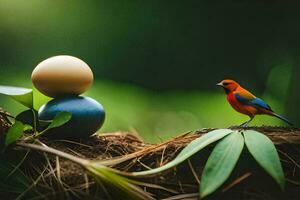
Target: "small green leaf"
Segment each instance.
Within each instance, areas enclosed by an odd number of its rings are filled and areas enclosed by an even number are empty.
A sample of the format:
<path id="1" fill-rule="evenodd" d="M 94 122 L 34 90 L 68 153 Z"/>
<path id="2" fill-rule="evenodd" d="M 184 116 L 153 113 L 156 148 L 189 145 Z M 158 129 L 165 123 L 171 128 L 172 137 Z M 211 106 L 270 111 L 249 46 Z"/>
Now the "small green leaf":
<path id="1" fill-rule="evenodd" d="M 23 135 L 24 126 L 22 122 L 18 121 L 14 121 L 16 122 L 9 128 L 5 138 L 5 145 L 8 146 L 10 144 L 14 142 L 18 139 Z"/>
<path id="2" fill-rule="evenodd" d="M 6 95 L 10 97 L 27 107 L 32 108 L 33 108 L 33 94 L 32 89 L 24 88 L 20 87 L 6 86 L 0 86 L 0 94 L 2 94 Z"/>
<path id="3" fill-rule="evenodd" d="M 109 168 L 105 166 L 95 165 L 93 163 L 89 166 L 85 166 L 90 173 L 94 176 L 94 178 L 98 179 L 102 182 L 105 182 L 119 189 L 129 196 L 131 200 L 132 199 L 141 200 L 145 199 L 154 200 L 154 198 L 150 196 L 150 194 L 134 184 L 138 182 L 130 179 L 129 179 L 119 174 L 118 173 L 118 172 L 113 169 Z"/>
<path id="4" fill-rule="evenodd" d="M 59 113 L 58 113 L 54 118 L 50 124 L 47 129 L 49 130 L 50 129 L 58 127 L 63 125 L 69 121 L 71 119 L 72 115 L 70 112 L 63 111 Z"/>
<path id="5" fill-rule="evenodd" d="M 228 129 L 217 129 L 219 130 L 214 130 L 196 139 L 189 144 L 177 155 L 175 159 L 165 165 L 162 166 L 157 168 L 139 172 L 133 172 L 132 175 L 135 176 L 143 176 L 158 173 L 176 166 L 177 165 L 181 163 L 187 159 L 207 146 L 233 132 L 232 130 Z"/>
<path id="6" fill-rule="evenodd" d="M 60 112 L 55 116 L 53 120 L 49 121 L 39 121 L 39 124 L 43 126 L 44 125 L 48 123 L 49 123 L 49 126 L 45 129 L 42 131 L 35 134 L 35 137 L 37 137 L 44 134 L 46 132 L 51 129 L 59 127 L 63 125 L 69 121 L 71 119 L 72 115 L 70 112 L 69 112 L 64 111 Z"/>
<path id="7" fill-rule="evenodd" d="M 25 124 L 24 125 L 23 132 L 31 130 L 33 130 L 33 127 L 31 125 Z"/>
<path id="8" fill-rule="evenodd" d="M 244 143 L 244 139 L 241 133 L 236 131 L 230 134 L 220 141 L 215 147 L 209 157 L 206 164 L 201 178 L 200 189 L 200 194 L 202 198 L 212 193 L 216 190 L 228 179 L 236 164 L 240 156 L 243 149 Z"/>
<path id="9" fill-rule="evenodd" d="M 282 190 L 284 189 L 285 184 L 285 180 L 283 171 L 278 154 L 275 147 L 273 143 L 268 137 L 263 134 L 256 131 L 251 130 L 247 130 L 243 132 L 245 140 L 246 145 L 249 151 L 254 158 L 263 169 L 278 183 Z"/>

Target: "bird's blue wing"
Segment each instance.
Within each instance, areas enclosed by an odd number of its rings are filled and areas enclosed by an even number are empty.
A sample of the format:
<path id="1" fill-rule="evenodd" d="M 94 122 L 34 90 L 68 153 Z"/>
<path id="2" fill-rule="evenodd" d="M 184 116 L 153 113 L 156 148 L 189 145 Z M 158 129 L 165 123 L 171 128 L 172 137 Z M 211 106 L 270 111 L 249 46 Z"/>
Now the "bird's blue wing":
<path id="1" fill-rule="evenodd" d="M 237 93 L 234 94 L 237 100 L 241 103 L 245 105 L 250 105 L 258 108 L 262 108 L 272 111 L 271 107 L 261 99 L 256 97 L 257 98 L 250 99 L 243 97 Z"/>
<path id="2" fill-rule="evenodd" d="M 272 110 L 270 106 L 265 102 L 261 99 L 260 98 L 256 98 L 254 99 L 250 102 L 259 107 L 261 107 L 268 110 Z"/>

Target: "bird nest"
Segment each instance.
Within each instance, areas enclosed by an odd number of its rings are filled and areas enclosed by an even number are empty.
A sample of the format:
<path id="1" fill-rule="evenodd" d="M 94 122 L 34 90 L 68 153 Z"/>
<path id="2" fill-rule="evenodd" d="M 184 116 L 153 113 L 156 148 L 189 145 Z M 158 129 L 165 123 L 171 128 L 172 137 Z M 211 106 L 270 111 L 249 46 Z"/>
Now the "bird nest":
<path id="1" fill-rule="evenodd" d="M 41 143 L 57 150 L 71 154 L 77 157 L 92 160 L 100 160 L 104 163 L 109 162 L 111 167 L 126 172 L 137 172 L 162 166 L 174 159 L 183 148 L 192 141 L 213 129 L 204 129 L 191 133 L 186 133 L 159 144 L 152 144 L 144 142 L 139 136 L 129 133 L 122 132 L 108 133 L 93 136 L 87 139 L 78 141 L 60 140 L 49 140 L 45 138 L 40 138 Z M 27 176 L 34 181 L 32 186 L 22 194 L 20 198 L 30 199 L 124 199 L 121 192 L 110 186 L 96 179 L 80 166 L 66 159 L 39 151 L 31 150 L 18 146 L 14 146 L 6 151 L 5 158 L 12 160 L 22 154 L 24 162 L 18 167 Z M 256 163 L 245 149 L 234 171 L 230 177 L 220 189 L 208 199 L 284 199 L 300 199 L 300 130 L 292 128 L 272 127 L 250 127 L 264 134 L 273 141 L 277 148 L 283 167 L 287 183 L 286 189 L 283 193 L 274 182 Z M 143 190 L 149 192 L 156 199 L 174 200 L 179 199 L 198 199 L 200 178 L 205 163 L 214 145 L 212 144 L 183 163 L 169 170 L 153 175 L 136 179 L 145 183 Z M 16 196 L 1 191 L 0 197 L 8 199 Z M 115 163 L 111 161 L 120 159 L 124 161 Z"/>

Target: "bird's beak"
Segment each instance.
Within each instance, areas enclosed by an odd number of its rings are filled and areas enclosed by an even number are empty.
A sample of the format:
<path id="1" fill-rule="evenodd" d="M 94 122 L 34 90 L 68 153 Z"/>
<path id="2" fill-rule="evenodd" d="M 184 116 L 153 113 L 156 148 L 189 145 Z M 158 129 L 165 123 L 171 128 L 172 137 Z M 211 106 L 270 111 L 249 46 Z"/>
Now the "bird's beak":
<path id="1" fill-rule="evenodd" d="M 219 86 L 223 87 L 223 83 L 221 82 L 216 84 L 218 86 Z"/>

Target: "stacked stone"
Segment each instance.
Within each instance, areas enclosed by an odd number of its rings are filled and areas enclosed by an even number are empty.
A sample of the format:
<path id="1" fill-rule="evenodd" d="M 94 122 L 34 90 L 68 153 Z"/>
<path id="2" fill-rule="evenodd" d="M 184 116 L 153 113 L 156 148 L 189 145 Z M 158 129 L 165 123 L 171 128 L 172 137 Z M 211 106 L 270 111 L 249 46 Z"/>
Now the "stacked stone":
<path id="1" fill-rule="evenodd" d="M 83 93 L 92 85 L 93 79 L 93 73 L 89 66 L 83 61 L 73 56 L 62 55 L 53 57 L 47 59 L 38 64 L 32 73 L 32 81 L 34 85 L 40 92 L 49 97 L 54 98 L 39 109 L 38 116 L 40 120 L 52 120 L 59 112 L 66 111 L 72 114 L 71 120 L 62 126 L 54 129 L 47 134 L 47 136 L 58 138 L 81 138 L 89 136 L 96 132 L 103 124 L 105 117 L 105 113 L 101 104 L 95 100 L 89 97 L 79 96 Z"/>

